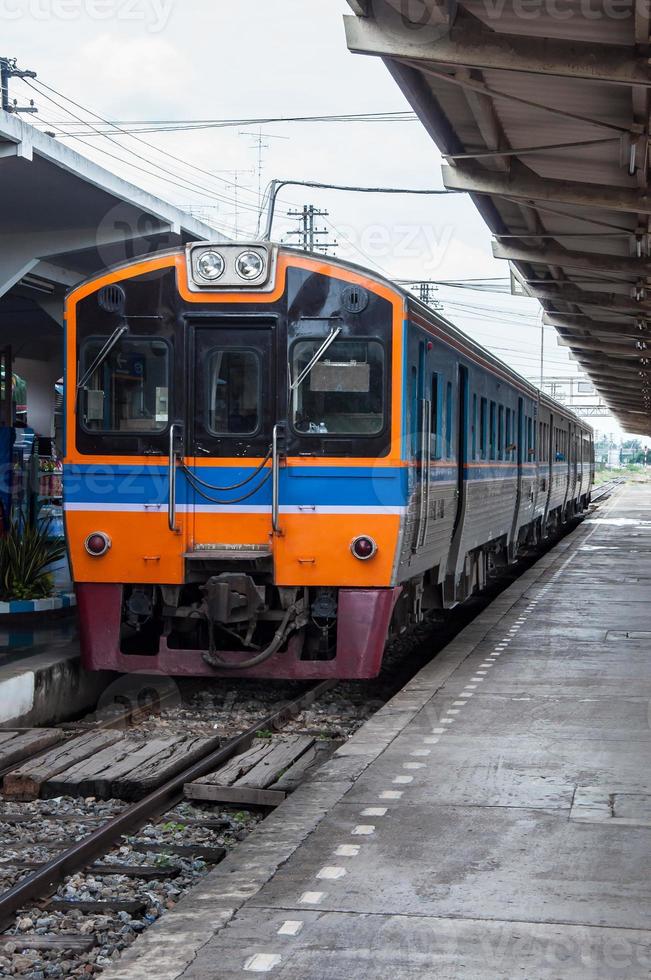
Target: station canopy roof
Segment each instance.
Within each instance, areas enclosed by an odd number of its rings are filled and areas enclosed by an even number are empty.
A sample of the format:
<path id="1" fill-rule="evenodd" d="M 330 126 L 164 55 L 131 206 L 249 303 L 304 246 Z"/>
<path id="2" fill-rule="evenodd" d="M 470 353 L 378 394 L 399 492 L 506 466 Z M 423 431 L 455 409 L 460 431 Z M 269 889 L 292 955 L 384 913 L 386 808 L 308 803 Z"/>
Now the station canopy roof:
<path id="1" fill-rule="evenodd" d="M 650 4 L 645 0 L 446 0 L 348 0 L 354 14 L 345 18 L 349 50 L 381 57 L 445 158 L 442 178 L 447 189 L 468 191 L 494 235 L 494 256 L 508 260 L 528 293 L 542 302 L 545 321 L 557 328 L 560 343 L 568 347 L 626 430 L 651 435 L 651 262 L 649 174 Z"/>
<path id="2" fill-rule="evenodd" d="M 64 294 L 66 290 L 110 265 L 180 246 L 190 241 L 223 238 L 218 232 L 175 207 L 124 180 L 13 115 L 0 110 L 0 339 L 28 356 L 50 357 L 60 344 Z"/>

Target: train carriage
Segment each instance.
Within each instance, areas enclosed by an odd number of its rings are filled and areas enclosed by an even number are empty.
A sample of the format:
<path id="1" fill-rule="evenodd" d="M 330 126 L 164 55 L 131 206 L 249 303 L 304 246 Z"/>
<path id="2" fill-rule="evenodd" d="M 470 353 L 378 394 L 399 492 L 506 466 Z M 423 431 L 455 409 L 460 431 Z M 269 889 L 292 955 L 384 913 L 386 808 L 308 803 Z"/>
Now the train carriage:
<path id="1" fill-rule="evenodd" d="M 377 675 L 389 632 L 421 619 L 430 609 L 451 607 L 484 586 L 492 569 L 513 560 L 522 546 L 540 540 L 587 506 L 592 478 L 592 431 L 566 409 L 555 403 L 425 305 L 374 273 L 341 262 L 258 242 L 246 245 L 200 244 L 114 269 L 72 291 L 67 302 L 65 513 L 79 607 L 84 661 L 89 669 L 281 678 L 366 677 Z"/>

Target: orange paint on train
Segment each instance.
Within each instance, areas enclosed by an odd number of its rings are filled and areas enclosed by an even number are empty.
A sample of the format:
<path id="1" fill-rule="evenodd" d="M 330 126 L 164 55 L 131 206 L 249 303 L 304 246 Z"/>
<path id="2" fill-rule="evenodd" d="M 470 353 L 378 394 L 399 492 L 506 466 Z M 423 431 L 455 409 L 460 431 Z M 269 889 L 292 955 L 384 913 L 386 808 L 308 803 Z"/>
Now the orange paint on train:
<path id="1" fill-rule="evenodd" d="M 168 528 L 166 511 L 154 513 L 110 511 L 104 512 L 74 510 L 66 512 L 67 524 L 75 580 L 81 582 L 152 584 L 182 584 L 184 580 L 184 554 L 196 544 L 210 543 L 272 545 L 276 584 L 294 586 L 305 585 L 379 587 L 390 585 L 399 528 L 399 516 L 394 514 L 371 514 L 360 520 L 360 514 L 280 514 L 281 536 L 272 536 L 269 514 L 184 512 L 177 515 L 180 534 L 172 535 Z M 350 543 L 360 533 L 370 535 L 378 545 L 377 553 L 371 562 L 360 562 L 350 552 Z M 104 531 L 111 539 L 111 549 L 101 558 L 90 557 L 83 548 L 86 537 L 95 531 Z"/>

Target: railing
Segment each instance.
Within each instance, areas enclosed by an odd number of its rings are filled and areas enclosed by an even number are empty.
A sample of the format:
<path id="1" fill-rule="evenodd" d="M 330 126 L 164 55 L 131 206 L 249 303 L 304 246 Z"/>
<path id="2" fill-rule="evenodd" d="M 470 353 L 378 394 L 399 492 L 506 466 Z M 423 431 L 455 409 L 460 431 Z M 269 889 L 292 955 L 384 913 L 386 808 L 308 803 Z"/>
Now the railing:
<path id="1" fill-rule="evenodd" d="M 176 479 L 177 455 L 175 442 L 177 430 L 181 427 L 176 423 L 170 424 L 169 441 L 169 485 L 168 508 L 168 525 L 170 530 L 174 533 L 179 533 L 181 529 L 177 526 L 176 519 Z"/>

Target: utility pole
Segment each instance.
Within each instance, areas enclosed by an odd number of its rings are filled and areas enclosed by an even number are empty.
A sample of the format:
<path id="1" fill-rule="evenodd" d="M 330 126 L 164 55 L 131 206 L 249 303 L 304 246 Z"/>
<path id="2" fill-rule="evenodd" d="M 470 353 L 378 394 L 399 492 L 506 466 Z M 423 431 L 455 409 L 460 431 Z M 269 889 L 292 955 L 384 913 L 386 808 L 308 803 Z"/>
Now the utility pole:
<path id="1" fill-rule="evenodd" d="M 421 301 L 435 310 L 440 310 L 444 308 L 441 303 L 434 299 L 434 294 L 438 288 L 434 282 L 430 281 L 419 281 L 412 284 L 418 287 L 418 294 Z"/>
<path id="2" fill-rule="evenodd" d="M 304 205 L 301 211 L 296 210 L 287 212 L 288 217 L 300 218 L 300 226 L 297 230 L 288 232 L 286 237 L 297 236 L 302 240 L 300 244 L 303 250 L 311 252 L 319 250 L 325 251 L 338 245 L 337 241 L 329 242 L 317 241 L 318 236 L 328 235 L 327 228 L 315 228 L 315 218 L 328 216 L 330 212 L 316 209 L 313 205 Z"/>
<path id="3" fill-rule="evenodd" d="M 28 70 L 22 70 L 18 69 L 16 59 L 0 57 L 0 78 L 1 100 L 2 109 L 9 113 L 35 113 L 38 111 L 34 104 L 34 100 L 32 99 L 29 106 L 19 106 L 16 100 L 10 102 L 9 89 L 9 80 L 14 77 L 21 78 L 37 78 L 36 72 Z"/>

